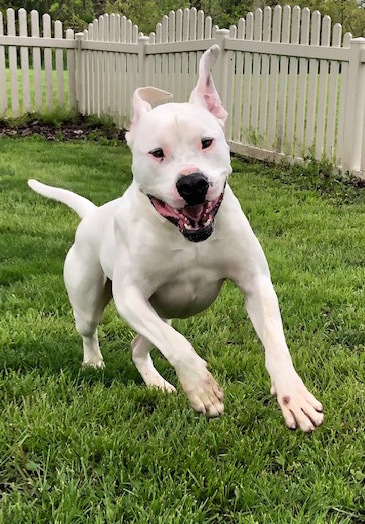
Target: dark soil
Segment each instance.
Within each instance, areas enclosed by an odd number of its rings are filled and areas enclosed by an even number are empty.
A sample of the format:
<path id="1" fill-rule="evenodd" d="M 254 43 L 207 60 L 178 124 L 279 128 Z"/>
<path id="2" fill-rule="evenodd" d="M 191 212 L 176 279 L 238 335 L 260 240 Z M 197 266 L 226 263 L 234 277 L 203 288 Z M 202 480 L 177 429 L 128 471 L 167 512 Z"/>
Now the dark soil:
<path id="1" fill-rule="evenodd" d="M 113 124 L 95 121 L 83 116 L 78 116 L 71 120 L 67 120 L 63 122 L 49 123 L 36 118 L 30 118 L 25 122 L 0 120 L 0 137 L 17 137 L 21 138 L 34 135 L 43 136 L 48 140 L 58 140 L 62 141 L 73 140 L 98 140 L 102 137 L 108 140 L 112 140 L 123 141 L 125 136 L 125 129 L 119 129 Z"/>

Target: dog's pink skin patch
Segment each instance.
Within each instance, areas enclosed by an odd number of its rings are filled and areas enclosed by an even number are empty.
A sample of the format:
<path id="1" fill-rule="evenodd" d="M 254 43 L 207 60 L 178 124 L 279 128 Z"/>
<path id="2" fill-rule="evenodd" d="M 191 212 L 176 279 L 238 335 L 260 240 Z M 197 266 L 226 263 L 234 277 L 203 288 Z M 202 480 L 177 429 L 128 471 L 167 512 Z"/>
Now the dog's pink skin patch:
<path id="1" fill-rule="evenodd" d="M 188 166 L 179 171 L 180 176 L 181 175 L 189 175 L 197 172 L 200 170 L 195 166 Z"/>
<path id="2" fill-rule="evenodd" d="M 287 405 L 289 404 L 291 399 L 290 400 L 290 396 L 284 396 L 283 398 L 283 402 L 286 406 Z"/>

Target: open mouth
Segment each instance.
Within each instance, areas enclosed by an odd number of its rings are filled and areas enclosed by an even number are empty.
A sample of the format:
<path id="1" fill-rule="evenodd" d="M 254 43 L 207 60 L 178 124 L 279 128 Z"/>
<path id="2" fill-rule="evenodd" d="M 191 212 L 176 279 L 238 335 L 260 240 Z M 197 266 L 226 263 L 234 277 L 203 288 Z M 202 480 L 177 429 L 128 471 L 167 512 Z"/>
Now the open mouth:
<path id="1" fill-rule="evenodd" d="M 214 230 L 214 220 L 224 196 L 224 189 L 216 201 L 209 202 L 209 201 L 193 206 L 186 205 L 182 208 L 178 209 L 174 208 L 166 203 L 148 194 L 148 196 L 155 209 L 164 217 L 176 226 L 187 240 L 194 242 L 198 242 L 203 241 L 210 237 Z"/>

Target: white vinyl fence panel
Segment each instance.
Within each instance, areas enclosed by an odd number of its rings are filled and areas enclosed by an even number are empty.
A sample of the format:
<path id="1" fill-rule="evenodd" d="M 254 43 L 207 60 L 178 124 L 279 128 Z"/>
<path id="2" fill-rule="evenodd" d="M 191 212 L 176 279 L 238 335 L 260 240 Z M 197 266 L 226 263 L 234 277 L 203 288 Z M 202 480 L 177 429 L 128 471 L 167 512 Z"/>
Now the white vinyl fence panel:
<path id="1" fill-rule="evenodd" d="M 365 175 L 365 39 L 353 39 L 349 33 L 343 35 L 340 24 L 332 26 L 331 19 L 307 8 L 275 6 L 249 13 L 228 29 L 220 29 L 212 24 L 211 18 L 195 8 L 173 11 L 166 15 L 149 36 L 142 35 L 131 21 L 118 14 L 106 14 L 93 21 L 83 33 L 74 34 L 71 29 L 63 30 L 61 22 L 52 22 L 49 15 L 43 15 L 40 26 L 38 13 L 33 11 L 28 15 L 23 8 L 16 13 L 12 8 L 0 14 L 0 115 L 18 115 L 26 112 L 50 110 L 58 107 L 75 108 L 83 114 L 109 115 L 121 126 L 128 127 L 131 115 L 131 98 L 136 87 L 144 85 L 156 86 L 172 93 L 176 101 L 187 101 L 197 79 L 199 61 L 203 52 L 214 43 L 219 43 L 222 52 L 213 71 L 214 81 L 229 114 L 226 125 L 226 137 L 232 151 L 255 158 L 277 161 L 285 157 L 294 161 L 308 157 L 325 158 L 343 170 Z"/>
<path id="2" fill-rule="evenodd" d="M 233 139 L 232 150 L 262 158 L 273 158 L 283 155 L 302 158 L 311 155 L 319 159 L 325 157 L 338 164 L 342 158 L 337 154 L 342 150 L 344 117 L 341 89 L 346 83 L 350 43 L 347 35 L 341 46 L 341 28 L 337 23 L 332 30 L 330 17 L 321 17 L 319 12 L 311 12 L 307 9 L 276 6 L 273 12 L 268 6 L 263 12 L 257 11 L 254 15 L 250 14 L 237 26 L 242 28 L 236 39 L 230 38 L 225 45 L 226 50 L 234 50 L 236 63 L 234 77 L 234 114 L 238 117 L 232 130 L 228 130 L 228 137 Z M 230 76 L 227 81 L 233 81 Z"/>
<path id="3" fill-rule="evenodd" d="M 0 12 L 0 115 L 6 115 L 17 116 L 21 114 L 36 111 L 52 111 L 56 106 L 63 106 L 67 103 L 72 108 L 76 107 L 75 86 L 75 62 L 74 58 L 76 46 L 73 30 L 67 30 L 65 40 L 61 21 L 57 21 L 53 24 L 49 14 L 43 15 L 41 27 L 39 21 L 39 15 L 38 11 L 32 11 L 29 16 L 23 8 L 16 13 L 13 9 L 7 9 L 5 18 Z M 68 77 L 68 86 L 66 83 Z"/>

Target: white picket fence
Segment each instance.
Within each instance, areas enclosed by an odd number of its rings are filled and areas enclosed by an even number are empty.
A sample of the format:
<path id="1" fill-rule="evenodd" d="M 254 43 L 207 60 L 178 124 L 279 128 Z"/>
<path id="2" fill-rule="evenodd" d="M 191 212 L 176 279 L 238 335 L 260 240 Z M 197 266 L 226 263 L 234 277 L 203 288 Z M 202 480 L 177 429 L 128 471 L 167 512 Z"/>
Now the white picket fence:
<path id="1" fill-rule="evenodd" d="M 248 14 L 228 30 L 212 26 L 211 18 L 192 8 L 169 13 L 148 37 L 141 34 L 131 21 L 117 14 L 105 15 L 96 20 L 82 33 L 75 34 L 69 29 L 64 33 L 61 22 L 57 21 L 52 25 L 49 15 L 43 15 L 41 37 L 38 12 L 32 11 L 29 17 L 24 9 L 19 9 L 17 19 L 19 31 L 16 35 L 16 13 L 11 8 L 6 11 L 7 34 L 5 36 L 3 16 L 0 12 L 0 115 L 12 115 L 37 110 L 52 110 L 55 104 L 77 109 L 84 114 L 111 115 L 120 126 L 128 126 L 131 108 L 131 97 L 135 88 L 142 85 L 152 85 L 170 91 L 177 101 L 186 101 L 196 81 L 199 59 L 206 48 L 217 42 L 223 50 L 212 74 L 229 116 L 226 127 L 226 137 L 233 151 L 251 157 L 276 161 L 284 157 L 295 160 L 313 156 L 319 159 L 326 158 L 345 171 L 365 176 L 365 38 L 352 39 L 349 33 L 343 36 L 340 24 L 333 25 L 329 17 L 305 9 L 276 6 L 273 10 L 269 7 Z"/>

